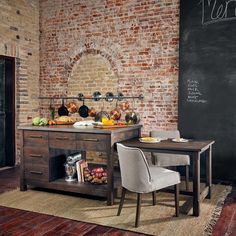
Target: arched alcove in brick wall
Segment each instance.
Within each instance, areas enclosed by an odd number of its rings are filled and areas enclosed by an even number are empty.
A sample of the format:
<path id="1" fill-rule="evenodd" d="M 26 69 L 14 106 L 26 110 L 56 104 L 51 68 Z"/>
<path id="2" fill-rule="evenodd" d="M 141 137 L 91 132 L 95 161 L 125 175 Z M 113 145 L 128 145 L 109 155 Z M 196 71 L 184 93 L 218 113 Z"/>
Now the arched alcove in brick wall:
<path id="1" fill-rule="evenodd" d="M 102 55 L 100 51 L 94 49 L 94 51 L 82 53 L 78 59 L 74 61 L 68 80 L 67 95 L 70 96 L 77 96 L 79 92 L 87 96 L 91 96 L 95 91 L 99 91 L 104 97 L 107 92 L 111 92 L 115 95 L 117 94 L 118 86 L 118 77 L 115 72 L 112 64 L 106 56 Z M 107 102 L 103 100 L 97 101 L 89 100 L 85 100 L 85 103 L 89 108 L 94 107 L 96 111 L 100 111 L 104 105 L 104 111 L 110 112 L 116 105 L 116 99 L 111 102 Z M 78 101 L 78 107 L 83 103 Z"/>

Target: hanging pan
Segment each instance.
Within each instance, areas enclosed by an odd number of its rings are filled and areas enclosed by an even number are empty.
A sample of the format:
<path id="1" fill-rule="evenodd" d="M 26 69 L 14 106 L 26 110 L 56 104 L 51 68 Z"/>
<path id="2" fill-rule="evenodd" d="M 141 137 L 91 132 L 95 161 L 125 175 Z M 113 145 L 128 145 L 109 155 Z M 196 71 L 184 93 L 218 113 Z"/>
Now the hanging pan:
<path id="1" fill-rule="evenodd" d="M 64 104 L 64 99 L 62 99 L 62 103 L 61 107 L 59 107 L 58 111 L 58 115 L 61 116 L 68 116 L 69 112 L 65 105 Z"/>
<path id="2" fill-rule="evenodd" d="M 80 116 L 84 118 L 88 117 L 89 113 L 88 115 L 89 109 L 84 103 L 84 99 L 83 101 L 83 105 L 79 108 L 79 112 L 78 112 Z"/>
<path id="3" fill-rule="evenodd" d="M 126 113 L 125 118 L 125 119 L 128 125 L 129 124 L 138 124 L 140 122 L 140 118 L 139 114 L 134 111 L 134 106 L 135 108 L 134 103 L 134 99 L 133 97 L 133 102 L 132 111 Z"/>

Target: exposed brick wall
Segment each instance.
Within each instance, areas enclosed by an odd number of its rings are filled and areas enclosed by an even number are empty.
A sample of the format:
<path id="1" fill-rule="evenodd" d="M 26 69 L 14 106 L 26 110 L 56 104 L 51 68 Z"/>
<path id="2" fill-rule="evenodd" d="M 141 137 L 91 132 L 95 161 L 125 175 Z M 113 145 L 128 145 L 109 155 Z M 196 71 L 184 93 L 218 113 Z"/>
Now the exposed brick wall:
<path id="1" fill-rule="evenodd" d="M 125 95 L 138 95 L 142 93 L 145 97 L 144 101 L 135 101 L 135 110 L 141 114 L 141 122 L 144 126 L 142 134 L 148 134 L 150 130 L 157 128 L 169 129 L 177 127 L 178 65 L 179 11 L 179 0 L 173 0 L 78 0 L 39 0 L 12 0 L 10 1 L 0 1 L 0 54 L 16 57 L 16 124 L 29 122 L 29 118 L 38 115 L 39 107 L 42 115 L 48 115 L 49 101 L 38 101 L 38 95 L 49 96 L 72 95 L 70 82 L 76 79 L 73 73 L 84 60 L 88 62 L 90 56 L 98 58 L 98 62 L 102 62 L 107 78 L 111 77 L 113 82 L 95 90 L 108 91 L 120 91 Z M 54 104 L 59 107 L 61 101 L 57 100 Z M 83 90 L 91 94 L 95 89 L 92 86 L 91 91 Z M 99 88 L 102 84 L 98 81 L 95 87 Z M 76 82 L 79 89 L 84 90 L 80 86 L 80 82 Z M 93 71 L 92 65 L 89 71 Z M 115 107 L 113 102 L 110 106 Z M 102 75 L 101 81 L 105 79 Z"/>
<path id="2" fill-rule="evenodd" d="M 177 127 L 178 65 L 179 9 L 179 0 L 173 0 L 95 0 L 40 0 L 40 63 L 41 95 L 70 95 L 69 85 L 74 67 L 78 65 L 85 55 L 96 54 L 102 56 L 108 62 L 116 80 L 118 81 L 117 88 L 126 95 L 138 95 L 142 93 L 145 97 L 144 101 L 135 101 L 135 110 L 141 114 L 141 121 L 144 126 L 142 134 L 146 134 L 153 129 L 169 129 Z M 40 107 L 48 108 L 47 101 L 43 101 Z M 95 87 L 103 89 L 101 83 L 97 82 Z M 90 94 L 95 90 L 92 86 Z M 48 113 L 45 109 L 42 113 Z M 93 70 L 92 64 L 91 67 L 89 71 Z M 80 82 L 78 77 L 78 87 Z"/>
<path id="3" fill-rule="evenodd" d="M 15 93 L 16 101 L 16 127 L 20 124 L 27 123 L 29 118 L 37 115 L 39 111 L 39 104 L 38 100 L 39 92 L 39 7 L 38 0 L 33 0 L 29 1 L 25 0 L 12 0 L 8 1 L 2 0 L 0 2 L 0 55 L 2 55 L 16 58 L 16 82 L 15 87 L 16 95 Z M 19 154 L 19 142 L 18 131 L 16 135 L 17 154 Z M 16 162 L 19 162 L 19 155 L 16 156 Z"/>

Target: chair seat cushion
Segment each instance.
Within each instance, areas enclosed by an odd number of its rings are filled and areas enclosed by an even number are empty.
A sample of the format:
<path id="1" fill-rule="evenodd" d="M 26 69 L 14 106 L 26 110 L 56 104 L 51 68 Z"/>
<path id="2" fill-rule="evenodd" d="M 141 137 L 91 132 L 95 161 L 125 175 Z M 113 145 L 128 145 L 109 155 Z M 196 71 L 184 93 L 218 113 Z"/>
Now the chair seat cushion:
<path id="1" fill-rule="evenodd" d="M 155 157 L 156 161 L 156 165 L 159 166 L 165 167 L 172 166 L 181 166 L 190 165 L 190 159 L 188 155 L 184 155 L 170 154 L 156 153 L 152 153 L 152 156 Z"/>
<path id="2" fill-rule="evenodd" d="M 151 181 L 151 188 L 153 188 L 149 191 L 153 191 L 168 187 L 180 183 L 180 176 L 178 172 L 170 170 L 165 168 L 154 166 L 150 166 L 150 173 L 152 178 Z"/>

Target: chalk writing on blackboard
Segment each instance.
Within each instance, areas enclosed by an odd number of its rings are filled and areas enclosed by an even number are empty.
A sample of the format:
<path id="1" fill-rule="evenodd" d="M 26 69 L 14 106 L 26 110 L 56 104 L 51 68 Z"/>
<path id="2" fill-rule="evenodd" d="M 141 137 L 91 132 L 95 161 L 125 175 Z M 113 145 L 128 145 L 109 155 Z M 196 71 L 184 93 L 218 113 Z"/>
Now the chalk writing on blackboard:
<path id="1" fill-rule="evenodd" d="M 187 102 L 192 103 L 205 103 L 208 101 L 204 99 L 203 100 L 203 95 L 200 90 L 199 83 L 197 80 L 193 80 L 189 79 L 188 81 L 187 79 Z"/>
<path id="2" fill-rule="evenodd" d="M 202 8 L 202 25 L 216 23 L 222 21 L 229 21 L 236 20 L 236 0 L 224 0 L 226 1 L 218 0 L 201 0 Z"/>

